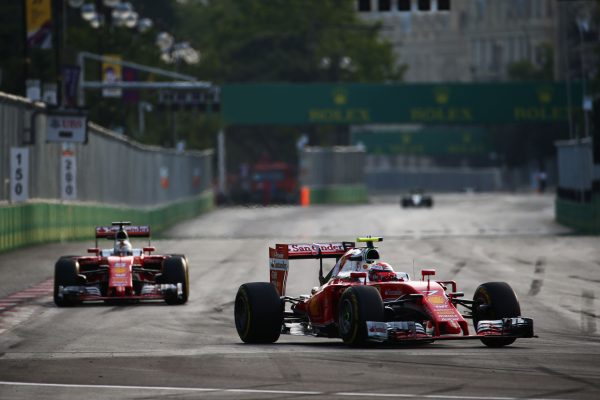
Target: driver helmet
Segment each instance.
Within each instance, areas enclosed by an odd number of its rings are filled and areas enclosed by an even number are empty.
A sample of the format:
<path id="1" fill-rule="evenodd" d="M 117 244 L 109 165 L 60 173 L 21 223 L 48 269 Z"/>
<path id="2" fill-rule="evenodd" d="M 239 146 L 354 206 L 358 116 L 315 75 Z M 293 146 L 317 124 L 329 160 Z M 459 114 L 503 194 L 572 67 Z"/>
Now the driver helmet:
<path id="1" fill-rule="evenodd" d="M 115 243 L 114 251 L 115 255 L 124 256 L 131 255 L 133 254 L 132 250 L 132 246 L 128 240 L 117 240 Z"/>
<path id="2" fill-rule="evenodd" d="M 396 274 L 394 270 L 390 264 L 385 262 L 378 262 L 370 266 L 368 273 L 370 281 L 391 281 L 396 279 Z"/>

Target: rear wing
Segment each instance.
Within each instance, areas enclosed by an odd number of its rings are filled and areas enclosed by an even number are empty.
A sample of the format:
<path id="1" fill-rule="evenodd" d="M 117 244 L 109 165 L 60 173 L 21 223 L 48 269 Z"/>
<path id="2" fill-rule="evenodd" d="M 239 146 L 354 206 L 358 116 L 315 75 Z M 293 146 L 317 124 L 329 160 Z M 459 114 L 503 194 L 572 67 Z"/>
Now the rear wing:
<path id="1" fill-rule="evenodd" d="M 122 229 L 127 233 L 129 237 L 150 237 L 150 226 L 123 226 Z M 114 239 L 116 234 L 119 230 L 119 226 L 109 226 L 111 227 L 103 226 L 98 226 L 95 231 L 96 238 Z"/>
<path id="2" fill-rule="evenodd" d="M 286 287 L 287 275 L 289 268 L 289 260 L 298 259 L 319 259 L 321 262 L 321 275 L 322 273 L 322 259 L 327 258 L 333 258 L 338 259 L 345 254 L 347 250 L 354 248 L 356 246 L 354 242 L 328 242 L 330 243 L 294 244 L 276 244 L 274 248 L 269 247 L 269 259 L 270 281 L 276 288 L 280 296 L 284 296 Z"/>

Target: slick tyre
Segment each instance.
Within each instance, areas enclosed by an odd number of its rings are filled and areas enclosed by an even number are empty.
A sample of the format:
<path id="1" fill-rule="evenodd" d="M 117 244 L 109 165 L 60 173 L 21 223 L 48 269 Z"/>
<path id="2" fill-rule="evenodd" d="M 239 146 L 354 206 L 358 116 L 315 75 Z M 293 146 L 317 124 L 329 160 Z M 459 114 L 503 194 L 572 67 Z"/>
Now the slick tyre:
<path id="1" fill-rule="evenodd" d="M 246 343 L 273 343 L 277 341 L 280 335 L 283 322 L 283 304 L 275 288 L 271 283 L 265 282 L 254 282 L 241 285 L 236 296 L 234 310 L 234 316 L 236 328 L 241 340 Z"/>
<path id="2" fill-rule="evenodd" d="M 473 323 L 476 328 L 479 321 L 484 320 L 491 320 L 514 317 L 517 317 L 521 315 L 520 305 L 513 289 L 506 282 L 489 282 L 480 285 L 475 291 L 473 299 L 474 303 L 473 312 Z M 517 339 L 513 338 L 482 338 L 481 340 L 487 347 L 503 347 L 511 344 Z"/>
<path id="3" fill-rule="evenodd" d="M 383 302 L 380 293 L 376 288 L 368 286 L 354 286 L 345 290 L 341 297 L 339 304 L 338 323 L 340 335 L 345 344 L 352 346 L 362 346 L 366 344 L 368 337 L 366 321 L 384 321 L 384 311 Z"/>
<path id="4" fill-rule="evenodd" d="M 77 261 L 69 256 L 59 258 L 55 265 L 54 276 L 54 294 L 53 292 L 54 303 L 59 307 L 66 307 L 73 306 L 81 302 L 71 299 L 66 296 L 60 296 L 59 289 L 60 286 L 74 286 L 78 285 L 79 266 Z"/>
<path id="5" fill-rule="evenodd" d="M 182 292 L 181 296 L 176 293 L 167 295 L 165 298 L 165 302 L 170 305 L 178 305 L 186 303 L 188 301 L 189 291 L 189 269 L 187 259 L 183 256 L 176 255 L 178 256 L 170 256 L 163 261 L 162 272 L 160 283 L 178 285 L 176 284 L 181 284 L 182 288 Z"/>

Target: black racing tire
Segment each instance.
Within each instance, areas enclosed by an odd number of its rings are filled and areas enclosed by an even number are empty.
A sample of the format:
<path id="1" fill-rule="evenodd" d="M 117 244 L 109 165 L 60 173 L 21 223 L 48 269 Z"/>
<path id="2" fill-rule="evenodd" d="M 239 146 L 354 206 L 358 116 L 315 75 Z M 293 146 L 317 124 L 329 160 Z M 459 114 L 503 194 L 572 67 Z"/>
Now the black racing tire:
<path id="1" fill-rule="evenodd" d="M 345 290 L 340 299 L 338 313 L 338 327 L 340 335 L 345 344 L 351 346 L 362 346 L 366 344 L 368 336 L 366 321 L 384 321 L 384 308 L 382 299 L 380 293 L 375 287 L 367 286 L 352 286 Z"/>
<path id="2" fill-rule="evenodd" d="M 410 207 L 410 201 L 406 199 L 402 199 L 401 202 L 401 206 L 404 208 Z"/>
<path id="3" fill-rule="evenodd" d="M 489 282 L 480 285 L 475 291 L 473 299 L 474 303 L 473 310 L 473 322 L 475 329 L 480 320 L 490 320 L 515 317 L 521 316 L 520 304 L 514 291 L 506 282 Z M 512 344 L 517 338 L 481 338 L 481 340 L 486 346 L 496 348 L 506 346 Z"/>
<path id="4" fill-rule="evenodd" d="M 239 288 L 235 299 L 234 314 L 236 329 L 241 340 L 246 343 L 274 343 L 279 339 L 283 322 L 283 303 L 276 289 L 273 284 L 266 282 L 243 283 Z"/>
<path id="5" fill-rule="evenodd" d="M 80 301 L 73 300 L 66 297 L 59 297 L 58 293 L 60 286 L 74 286 L 78 285 L 79 265 L 77 261 L 72 257 L 76 256 L 63 256 L 55 263 L 54 280 L 54 288 L 53 295 L 54 303 L 59 307 L 66 307 L 73 306 L 80 303 Z"/>
<path id="6" fill-rule="evenodd" d="M 179 255 L 175 255 L 167 257 L 163 262 L 160 283 L 165 284 L 172 284 L 176 285 L 181 282 L 182 286 L 182 296 L 180 297 L 175 294 L 171 294 L 165 297 L 165 302 L 170 305 L 177 305 L 184 304 L 188 301 L 189 293 L 189 267 L 185 256 Z"/>
<path id="7" fill-rule="evenodd" d="M 433 206 L 433 200 L 432 198 L 428 198 L 425 203 L 427 208 L 432 208 Z"/>

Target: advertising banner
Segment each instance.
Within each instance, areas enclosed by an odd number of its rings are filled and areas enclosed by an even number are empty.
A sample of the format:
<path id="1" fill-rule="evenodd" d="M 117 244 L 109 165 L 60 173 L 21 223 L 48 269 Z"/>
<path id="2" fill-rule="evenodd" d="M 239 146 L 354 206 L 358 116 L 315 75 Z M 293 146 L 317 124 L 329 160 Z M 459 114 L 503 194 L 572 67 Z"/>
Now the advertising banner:
<path id="1" fill-rule="evenodd" d="M 122 66 L 118 63 L 122 60 L 120 55 L 104 55 L 105 60 L 102 63 L 102 75 L 104 83 L 113 83 L 122 81 Z M 107 97 L 120 98 L 122 95 L 122 90 L 119 88 L 104 88 L 102 92 L 103 97 Z M 115 62 L 110 62 L 114 60 Z"/>
<path id="2" fill-rule="evenodd" d="M 52 25 L 51 0 L 26 0 L 26 19 L 27 41 L 27 48 L 33 48 L 52 49 Z"/>
<path id="3" fill-rule="evenodd" d="M 63 86 L 64 84 L 63 92 L 64 102 L 63 106 L 67 108 L 73 108 L 77 107 L 77 101 L 79 80 L 80 68 L 79 66 L 71 65 L 63 65 Z"/>

